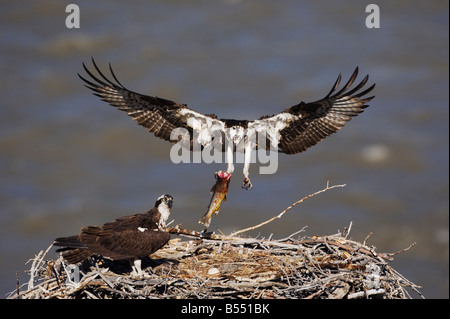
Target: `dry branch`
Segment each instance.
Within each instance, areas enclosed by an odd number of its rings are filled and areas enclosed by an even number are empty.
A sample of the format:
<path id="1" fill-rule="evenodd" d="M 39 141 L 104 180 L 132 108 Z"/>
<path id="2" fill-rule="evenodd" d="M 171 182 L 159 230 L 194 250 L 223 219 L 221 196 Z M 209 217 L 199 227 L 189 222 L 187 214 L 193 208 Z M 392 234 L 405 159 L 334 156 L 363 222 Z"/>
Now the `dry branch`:
<path id="1" fill-rule="evenodd" d="M 314 196 L 324 192 L 331 189 L 339 187 L 345 187 L 345 184 L 341 185 L 339 185 L 329 186 L 329 185 L 328 181 L 327 184 L 326 188 L 309 195 L 304 197 L 301 199 L 297 201 L 288 207 L 279 214 L 266 221 L 263 222 L 257 225 L 240 230 L 229 235 L 231 236 L 235 236 L 242 233 L 256 229 L 282 217 L 285 213 L 295 206 Z"/>

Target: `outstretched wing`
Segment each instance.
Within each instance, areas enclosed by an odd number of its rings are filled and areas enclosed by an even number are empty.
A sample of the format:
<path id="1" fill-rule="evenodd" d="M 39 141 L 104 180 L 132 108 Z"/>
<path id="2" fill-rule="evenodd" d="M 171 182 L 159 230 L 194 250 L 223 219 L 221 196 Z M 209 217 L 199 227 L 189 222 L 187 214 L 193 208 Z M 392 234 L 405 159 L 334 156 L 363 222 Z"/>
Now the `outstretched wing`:
<path id="1" fill-rule="evenodd" d="M 219 127 L 223 125 L 218 121 L 214 115 L 204 115 L 190 109 L 185 105 L 169 100 L 157 97 L 144 95 L 128 90 L 119 82 L 112 69 L 111 65 L 109 65 L 111 75 L 115 82 L 107 78 L 100 70 L 93 59 L 92 60 L 94 67 L 99 76 L 94 75 L 83 62 L 84 69 L 92 80 L 88 80 L 79 74 L 78 75 L 86 84 L 87 87 L 95 92 L 94 94 L 98 96 L 104 101 L 126 113 L 140 125 L 146 128 L 156 136 L 170 142 L 177 143 L 181 138 L 177 140 L 171 140 L 171 134 L 174 129 L 179 128 L 187 130 L 192 142 L 193 130 L 199 131 L 204 128 L 210 128 L 215 125 Z"/>
<path id="2" fill-rule="evenodd" d="M 270 117 L 263 118 L 253 123 L 268 128 L 265 130 L 272 145 L 278 145 L 278 150 L 287 154 L 293 154 L 302 152 L 309 148 L 328 136 L 338 131 L 350 120 L 355 116 L 362 112 L 364 108 L 369 107 L 366 103 L 370 101 L 374 96 L 362 98 L 367 94 L 375 87 L 375 84 L 362 91 L 361 90 L 368 81 L 368 75 L 357 85 L 354 88 L 350 89 L 358 74 L 358 69 L 357 67 L 349 80 L 342 89 L 336 92 L 341 80 L 341 75 L 339 75 L 333 87 L 325 98 L 314 102 L 308 103 L 302 102 L 289 108 L 278 114 Z"/>

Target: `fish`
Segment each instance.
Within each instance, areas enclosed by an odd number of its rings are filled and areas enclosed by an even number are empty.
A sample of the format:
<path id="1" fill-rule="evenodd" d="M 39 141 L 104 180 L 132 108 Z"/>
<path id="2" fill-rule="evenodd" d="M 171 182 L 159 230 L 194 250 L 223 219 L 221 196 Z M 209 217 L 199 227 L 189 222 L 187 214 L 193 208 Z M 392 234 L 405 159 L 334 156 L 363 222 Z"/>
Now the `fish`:
<path id="1" fill-rule="evenodd" d="M 213 213 L 218 214 L 219 212 L 222 201 L 227 199 L 228 186 L 231 178 L 231 174 L 226 171 L 219 170 L 215 175 L 216 182 L 212 188 L 210 192 L 212 195 L 206 214 L 199 220 L 199 223 L 205 226 L 206 230 L 209 227 Z"/>

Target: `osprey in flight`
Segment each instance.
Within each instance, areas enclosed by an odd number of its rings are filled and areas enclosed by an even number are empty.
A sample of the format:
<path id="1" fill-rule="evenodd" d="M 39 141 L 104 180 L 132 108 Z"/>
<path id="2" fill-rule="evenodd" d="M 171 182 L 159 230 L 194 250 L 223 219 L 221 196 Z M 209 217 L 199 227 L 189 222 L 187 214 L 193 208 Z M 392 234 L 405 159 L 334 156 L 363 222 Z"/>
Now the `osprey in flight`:
<path id="1" fill-rule="evenodd" d="M 166 194 L 159 197 L 156 202 L 154 208 L 143 214 L 138 214 L 122 217 L 107 223 L 102 226 L 91 226 L 83 227 L 79 235 L 56 238 L 53 245 L 61 247 L 55 252 L 62 252 L 63 259 L 72 264 L 78 263 L 95 254 L 115 260 L 129 260 L 133 270 L 133 275 L 142 277 L 143 273 L 141 269 L 141 259 L 148 256 L 164 246 L 170 239 L 170 233 L 165 231 L 166 224 L 173 202 L 173 196 Z"/>
<path id="2" fill-rule="evenodd" d="M 341 74 L 325 98 L 309 103 L 302 102 L 286 109 L 277 114 L 269 116 L 263 116 L 256 120 L 219 119 L 215 114 L 205 115 L 188 108 L 187 105 L 154 96 L 148 96 L 128 90 L 119 82 L 110 65 L 109 66 L 113 81 L 105 76 L 99 69 L 94 60 L 91 60 L 99 76 L 94 75 L 83 63 L 84 68 L 91 80 L 80 77 L 94 93 L 104 101 L 126 113 L 140 125 L 146 128 L 156 136 L 176 144 L 179 140 L 171 140 L 171 134 L 174 129 L 180 128 L 189 131 L 191 151 L 194 143 L 198 143 L 203 147 L 210 146 L 218 132 L 224 137 L 228 143 L 222 145 L 222 150 L 226 152 L 227 172 L 232 174 L 234 170 L 233 155 L 239 144 L 244 147 L 244 180 L 241 187 L 249 190 L 252 186 L 249 177 L 249 167 L 251 159 L 251 151 L 259 147 L 269 151 L 274 150 L 287 154 L 294 154 L 302 152 L 314 145 L 326 137 L 340 130 L 347 122 L 363 111 L 367 104 L 374 96 L 363 97 L 374 89 L 375 84 L 367 88 L 363 88 L 369 79 L 367 74 L 359 84 L 351 88 L 358 74 L 357 67 L 344 87 L 338 90 L 341 79 Z M 264 140 L 258 137 L 264 135 Z M 265 142 L 258 145 L 260 140 Z"/>

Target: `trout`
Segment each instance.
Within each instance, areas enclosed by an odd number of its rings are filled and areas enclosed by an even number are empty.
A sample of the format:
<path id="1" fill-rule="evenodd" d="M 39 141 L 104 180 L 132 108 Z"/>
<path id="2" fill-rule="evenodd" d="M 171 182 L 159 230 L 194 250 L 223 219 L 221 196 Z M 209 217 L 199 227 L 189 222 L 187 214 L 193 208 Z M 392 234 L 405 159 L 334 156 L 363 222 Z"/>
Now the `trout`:
<path id="1" fill-rule="evenodd" d="M 226 171 L 221 170 L 215 173 L 216 183 L 212 188 L 210 192 L 212 195 L 208 208 L 207 212 L 199 221 L 199 223 L 204 225 L 207 229 L 209 227 L 213 213 L 218 214 L 222 201 L 226 199 L 228 188 L 229 183 L 231 178 L 231 174 Z"/>

